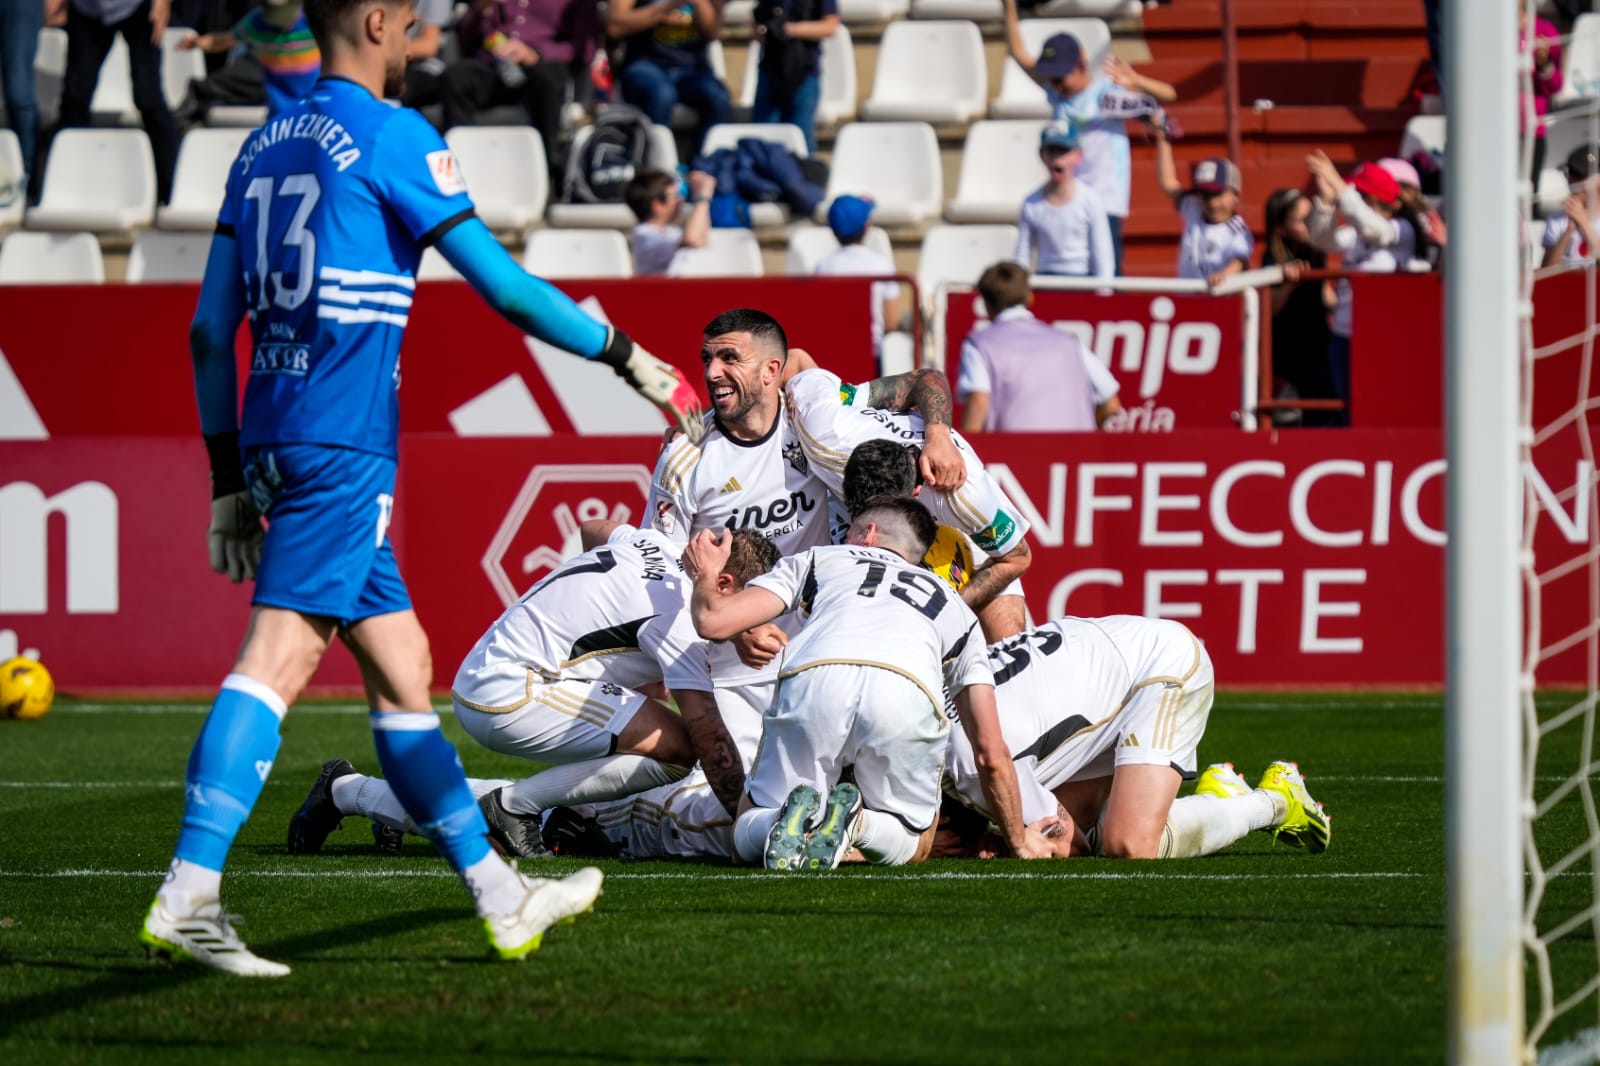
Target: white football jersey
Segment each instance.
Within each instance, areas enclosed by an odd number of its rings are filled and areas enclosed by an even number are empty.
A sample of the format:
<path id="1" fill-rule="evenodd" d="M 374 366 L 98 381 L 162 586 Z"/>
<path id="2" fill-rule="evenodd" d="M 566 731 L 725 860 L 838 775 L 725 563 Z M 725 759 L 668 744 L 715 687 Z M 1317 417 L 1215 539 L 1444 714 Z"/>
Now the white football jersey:
<path id="1" fill-rule="evenodd" d="M 710 415 L 705 419 L 706 433 L 697 446 L 684 436 L 675 438 L 657 462 L 647 514 L 655 529 L 682 547 L 693 534 L 705 529 L 748 529 L 768 536 L 782 555 L 791 555 L 831 541 L 830 507 L 836 507 L 793 433 L 789 420 L 780 412 L 771 432 L 759 442 L 743 442 L 725 435 Z M 758 672 L 743 665 L 731 644 L 711 644 L 711 674 L 720 686 L 733 686 L 776 677 L 776 664 Z M 776 623 L 792 635 L 798 623 L 781 618 Z"/>
<path id="2" fill-rule="evenodd" d="M 803 627 L 782 652 L 780 678 L 817 666 L 842 663 L 878 667 L 896 672 L 920 685 L 935 710 L 945 707 L 944 690 L 953 694 L 972 684 L 992 684 L 991 670 L 975 615 L 942 579 L 884 548 L 832 544 L 779 560 L 774 570 L 753 580 L 750 585 L 771 591 L 803 618 Z"/>
<path id="3" fill-rule="evenodd" d="M 706 643 L 697 636 L 686 608 L 690 584 L 683 575 L 679 546 L 657 532 L 624 525 L 614 531 L 606 544 L 573 558 L 548 574 L 502 614 L 465 657 L 452 688 L 457 695 L 471 701 L 475 676 L 498 674 L 509 663 L 521 664 L 542 680 L 575 679 L 605 680 L 633 689 L 662 680 L 671 688 L 710 691 Z"/>
<path id="4" fill-rule="evenodd" d="M 794 375 L 785 386 L 787 411 L 811 467 L 836 499 L 843 499 L 843 473 L 850 454 L 858 444 L 879 439 L 919 448 L 924 444 L 924 422 L 919 414 L 892 412 L 866 406 L 866 395 L 859 387 L 844 384 L 838 376 L 818 367 Z M 1030 526 L 996 483 L 968 442 L 954 431 L 951 437 L 963 457 L 967 481 L 954 493 L 926 489 L 917 497 L 941 524 L 954 527 L 970 537 L 986 554 L 1004 555 L 1020 544 Z"/>
<path id="5" fill-rule="evenodd" d="M 994 675 L 998 712 L 1007 745 L 1016 763 L 1026 809 L 1034 817 L 1043 816 L 1029 800 L 1069 778 L 1101 752 L 1103 746 L 1080 744 L 1082 754 L 1073 762 L 1052 761 L 1048 780 L 1037 780 L 1033 769 L 1070 741 L 1081 740 L 1112 722 L 1131 696 L 1138 682 L 1175 673 L 1174 662 L 1188 663 L 1196 657 L 1196 642 L 1185 626 L 1168 620 L 1138 616 L 1110 616 L 1091 619 L 1066 616 L 996 643 L 986 648 Z M 946 766 L 946 789 L 976 810 L 986 809 L 973 751 L 963 734 L 954 732 Z M 1043 799 L 1045 815 L 1055 810 L 1054 798 Z"/>

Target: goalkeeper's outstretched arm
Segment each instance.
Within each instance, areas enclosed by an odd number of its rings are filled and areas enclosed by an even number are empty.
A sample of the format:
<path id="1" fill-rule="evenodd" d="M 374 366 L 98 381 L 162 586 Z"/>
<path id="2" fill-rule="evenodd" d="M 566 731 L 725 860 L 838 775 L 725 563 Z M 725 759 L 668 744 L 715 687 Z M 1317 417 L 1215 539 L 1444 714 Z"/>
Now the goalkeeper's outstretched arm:
<path id="1" fill-rule="evenodd" d="M 638 392 L 655 403 L 694 440 L 703 430 L 694 389 L 672 366 L 650 354 L 620 331 L 597 322 L 559 289 L 521 269 L 478 217 L 472 217 L 447 231 L 437 244 L 442 255 L 498 313 L 529 335 L 583 357 L 607 363 Z"/>

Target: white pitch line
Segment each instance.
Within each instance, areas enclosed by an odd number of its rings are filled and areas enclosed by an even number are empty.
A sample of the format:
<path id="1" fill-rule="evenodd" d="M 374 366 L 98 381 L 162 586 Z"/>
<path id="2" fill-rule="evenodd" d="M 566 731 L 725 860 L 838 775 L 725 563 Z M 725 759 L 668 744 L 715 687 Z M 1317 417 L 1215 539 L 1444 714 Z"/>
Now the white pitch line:
<path id="1" fill-rule="evenodd" d="M 1275 880 L 1373 880 L 1416 879 L 1435 875 L 1398 871 L 1383 872 L 1259 873 L 1194 873 L 1108 872 L 1058 873 L 941 871 L 899 874 L 886 877 L 841 875 L 828 879 L 835 883 L 884 883 L 891 880 L 959 881 L 974 880 L 1022 880 L 1061 881 L 1082 879 L 1132 881 L 1243 881 L 1269 877 Z M 368 871 L 346 870 L 247 870 L 230 872 L 229 877 L 254 877 L 274 879 L 317 879 L 438 878 L 457 879 L 453 871 L 432 868 L 415 870 L 376 869 Z M 616 880 L 746 881 L 766 883 L 794 883 L 794 877 L 775 877 L 761 872 L 700 874 L 684 872 L 658 871 L 610 873 L 606 878 Z M 82 868 L 47 871 L 0 871 L 0 878 L 32 879 L 105 878 L 160 878 L 164 870 L 106 870 Z"/>

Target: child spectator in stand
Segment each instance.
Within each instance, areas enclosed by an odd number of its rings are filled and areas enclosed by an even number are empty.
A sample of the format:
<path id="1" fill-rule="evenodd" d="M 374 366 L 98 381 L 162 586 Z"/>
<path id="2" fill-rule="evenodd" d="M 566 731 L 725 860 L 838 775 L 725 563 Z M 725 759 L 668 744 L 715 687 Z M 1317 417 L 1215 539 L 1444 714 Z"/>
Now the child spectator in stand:
<path id="1" fill-rule="evenodd" d="M 1082 159 L 1077 128 L 1068 120 L 1057 120 L 1045 126 L 1040 138 L 1040 157 L 1049 174 L 1045 184 L 1024 200 L 1018 220 L 1018 241 L 1013 259 L 1039 274 L 1113 278 L 1117 270 L 1108 215 L 1097 193 L 1085 183 L 1076 180 L 1075 171 Z"/>
<path id="2" fill-rule="evenodd" d="M 1185 189 L 1178 179 L 1170 141 L 1162 124 L 1151 126 L 1156 143 L 1157 180 L 1162 190 L 1172 199 L 1185 223 L 1177 265 L 1179 278 L 1204 280 L 1212 287 L 1248 267 L 1253 253 L 1253 236 L 1247 223 L 1237 212 L 1242 183 L 1237 166 L 1223 158 L 1206 159 L 1194 164 L 1190 189 Z"/>
<path id="3" fill-rule="evenodd" d="M 842 194 L 831 203 L 827 216 L 828 225 L 841 246 L 818 262 L 813 271 L 814 275 L 888 277 L 897 273 L 893 260 L 866 244 L 874 203 L 871 199 Z M 892 281 L 880 281 L 873 284 L 870 293 L 873 354 L 881 363 L 884 332 L 898 325 L 898 304 L 901 294 L 901 285 Z"/>
<path id="4" fill-rule="evenodd" d="M 1307 224 L 1313 244 L 1326 251 L 1342 253 L 1344 269 L 1365 272 L 1398 272 L 1414 255 L 1416 239 L 1412 224 L 1401 216 L 1400 189 L 1393 176 L 1373 163 L 1361 164 L 1346 184 L 1327 155 L 1318 150 L 1307 157 L 1307 164 L 1318 190 Z M 1349 279 L 1341 279 L 1336 285 L 1336 302 L 1330 323 L 1329 367 L 1335 394 L 1348 405 L 1350 398 L 1350 340 L 1352 324 L 1352 297 Z M 1335 208 L 1345 218 L 1347 225 L 1335 227 Z M 1338 424 L 1349 425 L 1348 407 Z"/>
<path id="5" fill-rule="evenodd" d="M 711 175 L 698 171 L 689 173 L 688 182 L 691 194 L 689 212 L 680 225 L 679 219 L 684 205 L 677 177 L 660 170 L 646 170 L 636 175 L 624 189 L 624 200 L 639 221 L 632 231 L 636 275 L 674 275 L 680 249 L 703 247 L 708 243 L 711 229 L 710 202 L 716 183 Z"/>
<path id="6" fill-rule="evenodd" d="M 1300 189 L 1284 188 L 1274 192 L 1266 203 L 1262 267 L 1281 266 L 1285 281 L 1271 288 L 1271 335 L 1274 396 L 1278 398 L 1335 399 L 1328 367 L 1329 333 L 1327 318 L 1336 298 L 1332 282 L 1323 280 L 1301 280 L 1304 271 L 1325 269 L 1327 256 L 1311 243 L 1307 222 L 1313 203 Z M 1333 415 L 1328 411 L 1283 409 L 1274 413 L 1274 423 L 1322 426 L 1334 424 Z"/>
<path id="7" fill-rule="evenodd" d="M 1426 263 L 1431 269 L 1439 266 L 1448 237 L 1447 228 L 1440 213 L 1431 206 L 1422 192 L 1420 175 L 1412 164 L 1397 158 L 1384 158 L 1376 164 L 1395 179 L 1400 191 L 1401 216 L 1410 222 L 1415 230 L 1417 245 L 1411 267 L 1420 270 L 1420 263 Z"/>
<path id="8" fill-rule="evenodd" d="M 183 37 L 178 47 L 184 50 L 197 48 L 208 53 L 227 53 L 241 44 L 258 59 L 262 69 L 269 120 L 287 110 L 311 90 L 320 74 L 320 54 L 299 1 L 275 2 L 270 1 L 262 7 L 250 10 L 231 30 Z M 208 102 L 201 83 L 195 87 L 196 100 L 203 105 Z"/>
<path id="9" fill-rule="evenodd" d="M 1546 219 L 1542 243 L 1544 250 L 1542 265 L 1547 267 L 1562 263 L 1581 263 L 1594 259 L 1595 241 L 1591 220 L 1591 200 L 1595 195 L 1595 176 L 1597 172 L 1597 153 L 1593 146 L 1580 146 L 1572 151 L 1563 167 L 1569 186 L 1569 195 L 1564 199 L 1561 212 Z"/>

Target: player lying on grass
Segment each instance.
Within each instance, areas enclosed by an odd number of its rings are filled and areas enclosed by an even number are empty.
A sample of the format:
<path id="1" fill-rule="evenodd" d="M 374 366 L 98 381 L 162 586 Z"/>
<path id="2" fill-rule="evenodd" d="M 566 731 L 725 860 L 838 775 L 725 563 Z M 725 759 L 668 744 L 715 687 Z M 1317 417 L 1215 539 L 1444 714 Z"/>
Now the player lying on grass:
<path id="1" fill-rule="evenodd" d="M 197 397 L 212 473 L 209 560 L 213 570 L 257 582 L 244 644 L 192 749 L 186 776 L 184 815 L 173 861 L 138 934 L 150 951 L 247 976 L 284 976 L 289 967 L 254 956 L 233 930 L 220 901 L 221 872 L 236 835 L 257 801 L 279 750 L 279 725 L 336 635 L 350 647 L 362 671 L 379 759 L 405 808 L 438 845 L 465 882 L 493 954 L 516 959 L 537 948 L 548 925 L 590 907 L 602 888 L 599 870 L 581 871 L 562 882 L 524 878 L 489 849 L 488 829 L 430 704 L 431 666 L 427 637 L 414 613 L 387 534 L 396 483 L 399 356 L 423 249 L 433 244 L 498 313 L 532 336 L 611 367 L 693 432 L 699 427 L 693 390 L 676 371 L 521 269 L 476 216 L 458 165 L 441 136 L 415 111 L 386 104 L 404 88 L 412 0 L 305 0 L 304 14 L 321 52 L 324 74 L 308 97 L 249 136 L 228 176 L 190 336 Z M 235 341 L 248 314 L 252 348 L 241 416 Z"/>
<path id="2" fill-rule="evenodd" d="M 832 869 L 852 846 L 873 863 L 897 865 L 925 857 L 939 809 L 938 779 L 952 722 L 944 710 L 946 690 L 978 761 L 986 800 L 1014 854 L 1024 858 L 1048 856 L 1050 844 L 1022 823 L 1016 777 L 994 709 L 992 679 L 973 612 L 919 563 L 935 535 L 935 521 L 924 507 L 910 499 L 884 498 L 868 505 L 853 519 L 844 545 L 821 546 L 789 558 L 736 592 L 716 580 L 729 550 L 729 538 L 707 531 L 695 536 L 684 554 L 685 572 L 694 580 L 690 608 L 697 631 L 709 640 L 723 640 L 789 610 L 799 611 L 805 624 L 784 651 L 778 696 L 767 718 L 733 836 L 739 858 L 784 871 Z M 840 781 L 845 766 L 854 766 L 855 784 Z"/>
<path id="3" fill-rule="evenodd" d="M 744 784 L 744 764 L 717 710 L 706 665 L 706 648 L 688 618 L 688 588 L 676 546 L 658 532 L 614 523 L 604 543 L 568 561 L 539 581 L 492 625 L 463 660 L 452 686 L 452 706 L 465 731 L 490 751 L 557 765 L 500 788 L 473 787 L 495 842 L 508 854 L 525 858 L 547 855 L 540 833 L 541 811 L 554 806 L 583 804 L 630 795 L 680 780 L 698 763 L 697 775 L 732 814 Z M 316 853 L 344 815 L 362 815 L 392 829 L 416 831 L 386 781 L 360 774 L 343 759 L 328 762 L 288 827 L 290 853 Z M 735 590 L 771 568 L 778 556 L 770 540 L 748 531 L 736 531 L 716 580 Z M 679 714 L 641 691 L 664 683 L 676 697 Z"/>
<path id="4" fill-rule="evenodd" d="M 1186 858 L 1214 853 L 1258 829 L 1317 854 L 1328 849 L 1332 820 L 1308 791 L 1295 763 L 1272 762 L 1253 791 L 1229 763 L 1210 766 L 1201 776 L 1194 796 L 1175 798 L 1182 780 L 1194 777 L 1198 748 L 1213 700 L 1214 675 L 1210 659 L 1201 644 L 1181 622 L 1132 616 L 1099 618 L 1062 618 L 989 647 L 1000 723 L 1017 768 L 1023 818 L 1032 825 L 1059 813 L 1087 833 L 1054 835 L 1057 855 L 1090 854 L 1122 858 Z M 978 758 L 964 736 L 955 732 L 945 770 L 945 790 L 981 815 L 989 814 Z M 974 840 L 968 832 L 964 847 L 941 838 L 940 854 L 969 853 Z"/>
<path id="5" fill-rule="evenodd" d="M 1025 537 L 1029 524 L 988 473 L 973 448 L 958 432 L 940 432 L 938 440 L 949 439 L 962 459 L 965 482 L 953 488 L 929 485 L 919 498 L 940 524 L 968 536 L 988 557 L 961 588 L 961 598 L 978 614 L 986 641 L 992 641 L 1021 632 L 1026 627 L 1026 610 L 1020 579 L 1033 560 Z M 921 410 L 902 413 L 885 409 L 885 390 L 844 384 L 838 376 L 819 367 L 806 351 L 792 349 L 783 372 L 785 405 L 811 467 L 833 495 L 853 513 L 845 496 L 845 466 L 865 442 L 893 443 L 918 455 L 929 439 Z M 910 495 L 912 489 L 886 488 L 893 495 Z"/>

